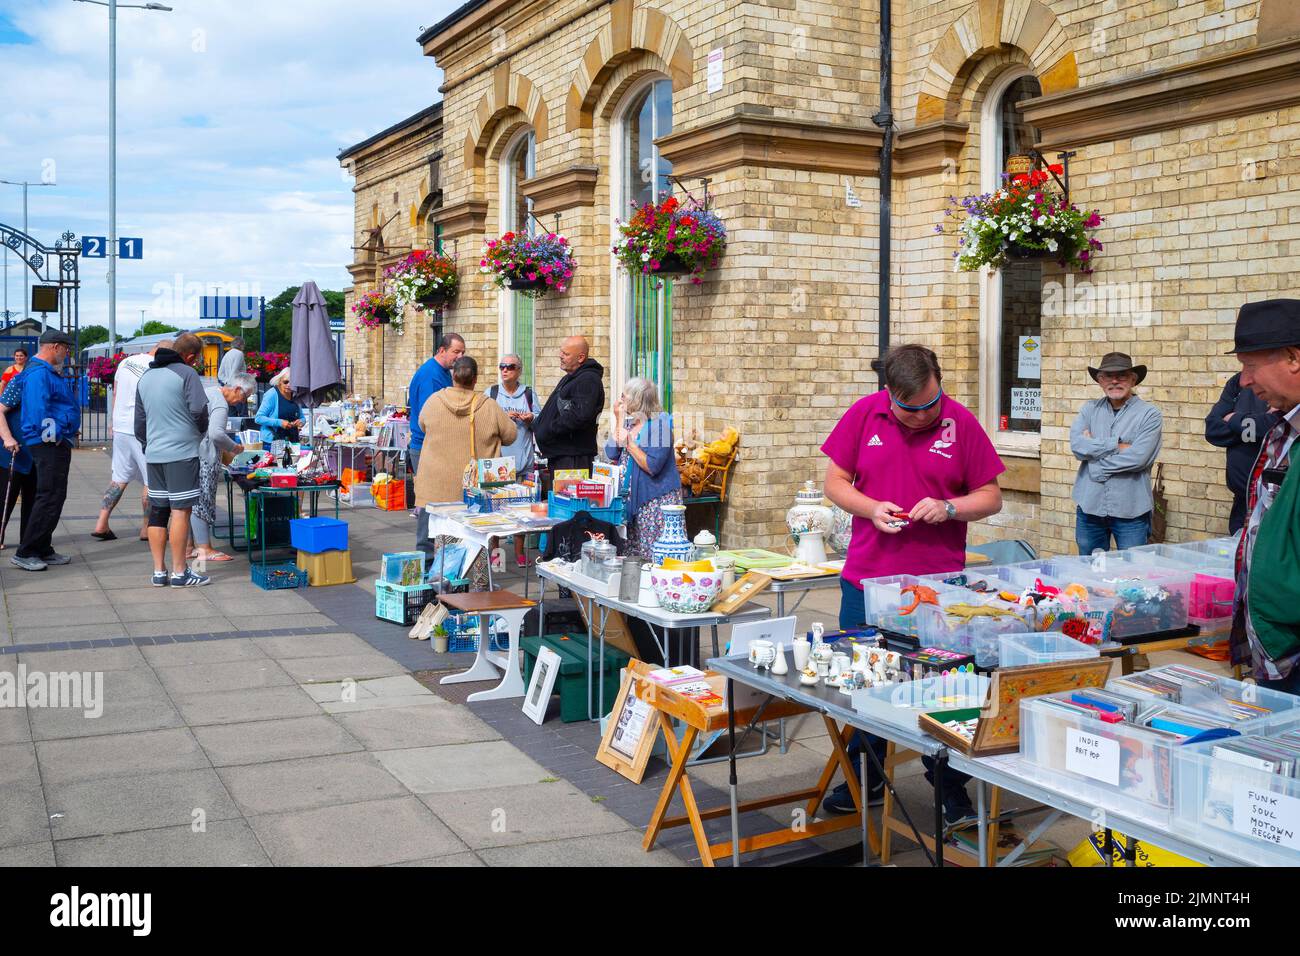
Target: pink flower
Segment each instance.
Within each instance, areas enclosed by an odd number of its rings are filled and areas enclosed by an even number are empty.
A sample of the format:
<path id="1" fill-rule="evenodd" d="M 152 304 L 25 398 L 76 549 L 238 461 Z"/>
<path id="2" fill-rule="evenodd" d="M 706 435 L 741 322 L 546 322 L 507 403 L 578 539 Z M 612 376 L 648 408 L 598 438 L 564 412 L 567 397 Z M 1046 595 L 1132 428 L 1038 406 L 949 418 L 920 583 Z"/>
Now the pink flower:
<path id="1" fill-rule="evenodd" d="M 527 277 L 529 281 L 535 281 L 537 278 L 537 272 L 533 271 L 527 272 Z"/>

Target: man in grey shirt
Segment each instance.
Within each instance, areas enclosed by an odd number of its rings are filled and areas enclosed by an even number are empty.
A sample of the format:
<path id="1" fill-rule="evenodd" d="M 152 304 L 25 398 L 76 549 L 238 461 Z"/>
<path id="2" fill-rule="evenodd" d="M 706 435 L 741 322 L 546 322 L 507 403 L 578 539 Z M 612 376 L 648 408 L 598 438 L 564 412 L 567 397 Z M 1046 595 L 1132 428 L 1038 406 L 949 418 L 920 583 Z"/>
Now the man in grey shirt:
<path id="1" fill-rule="evenodd" d="M 155 587 L 208 585 L 210 579 L 189 569 L 186 563 L 191 511 L 200 496 L 199 449 L 208 427 L 208 402 L 201 378 L 191 365 L 202 352 L 202 343 L 194 333 L 183 333 L 176 338 L 174 349 L 158 349 L 148 371 L 142 375 L 137 386 L 135 413 L 135 434 L 144 450 L 150 506 L 148 535 L 155 568 L 151 582 Z M 165 551 L 170 540 L 173 573 L 169 577 L 165 568 Z"/>
<path id="2" fill-rule="evenodd" d="M 244 340 L 240 337 L 235 337 L 231 341 L 228 349 L 222 357 L 217 371 L 216 378 L 219 385 L 224 388 L 235 385 L 236 376 L 247 373 Z M 231 406 L 230 414 L 237 416 L 247 416 L 247 401 Z"/>
<path id="3" fill-rule="evenodd" d="M 1089 374 L 1101 387 L 1104 397 L 1085 403 L 1071 429 L 1071 450 L 1080 463 L 1073 493 L 1076 509 L 1076 541 L 1080 555 L 1109 550 L 1112 536 L 1118 550 L 1148 543 L 1153 505 L 1150 473 L 1161 448 L 1163 418 L 1158 408 L 1136 396 L 1133 389 L 1144 380 L 1148 368 L 1143 365 L 1134 366 L 1128 354 L 1113 352 L 1105 355 L 1098 367 L 1088 367 Z"/>

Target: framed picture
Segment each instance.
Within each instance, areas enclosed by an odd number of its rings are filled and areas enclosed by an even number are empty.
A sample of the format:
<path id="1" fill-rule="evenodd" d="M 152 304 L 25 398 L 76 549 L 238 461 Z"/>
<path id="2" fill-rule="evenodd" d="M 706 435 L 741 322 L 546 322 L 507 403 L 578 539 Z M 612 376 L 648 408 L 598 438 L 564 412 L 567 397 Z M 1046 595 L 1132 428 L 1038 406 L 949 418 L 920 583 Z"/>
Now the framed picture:
<path id="1" fill-rule="evenodd" d="M 641 783 L 654 746 L 656 734 L 659 726 L 658 713 L 651 705 L 641 700 L 632 691 L 634 681 L 629 671 L 623 670 L 619 691 L 607 721 L 605 731 L 596 756 L 597 761 L 637 784 Z"/>
<path id="2" fill-rule="evenodd" d="M 523 713 L 539 725 L 543 723 L 560 667 L 561 659 L 555 651 L 547 647 L 541 647 L 528 686 L 523 707 Z"/>

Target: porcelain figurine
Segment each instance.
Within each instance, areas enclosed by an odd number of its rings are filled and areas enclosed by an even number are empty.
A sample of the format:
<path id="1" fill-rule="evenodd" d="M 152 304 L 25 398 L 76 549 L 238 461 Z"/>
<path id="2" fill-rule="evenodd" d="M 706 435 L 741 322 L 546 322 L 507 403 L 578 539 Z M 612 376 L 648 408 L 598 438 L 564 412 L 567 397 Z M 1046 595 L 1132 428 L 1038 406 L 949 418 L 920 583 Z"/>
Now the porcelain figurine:
<path id="1" fill-rule="evenodd" d="M 800 672 L 800 684 L 807 686 L 812 686 L 818 684 L 820 678 L 816 670 L 810 666 Z"/>
<path id="2" fill-rule="evenodd" d="M 830 645 L 820 642 L 813 645 L 810 656 L 810 663 L 816 670 L 819 677 L 826 678 L 830 672 L 834 653 Z"/>
<path id="3" fill-rule="evenodd" d="M 789 669 L 787 663 L 784 649 L 783 642 L 778 642 L 776 648 L 775 659 L 771 669 L 771 674 L 778 676 L 783 676 L 787 674 Z"/>

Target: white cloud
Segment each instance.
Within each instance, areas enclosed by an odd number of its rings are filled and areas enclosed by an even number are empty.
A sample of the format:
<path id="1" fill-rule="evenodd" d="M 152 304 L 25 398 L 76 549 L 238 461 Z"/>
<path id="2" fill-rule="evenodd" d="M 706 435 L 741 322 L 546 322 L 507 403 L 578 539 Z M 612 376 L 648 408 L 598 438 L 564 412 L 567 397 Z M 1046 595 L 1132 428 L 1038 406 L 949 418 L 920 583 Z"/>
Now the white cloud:
<path id="1" fill-rule="evenodd" d="M 460 4 L 452 0 L 373 0 L 361 5 L 352 0 L 169 0 L 174 13 L 121 10 L 118 22 L 118 233 L 144 238 L 145 259 L 118 263 L 118 326 L 127 331 L 168 300 L 156 288 L 210 284 L 257 285 L 267 297 L 309 278 L 335 290 L 348 285 L 353 215 L 351 181 L 337 166 L 338 151 L 435 102 L 441 74 L 416 43 L 421 28 L 445 17 Z M 53 160 L 58 186 L 30 191 L 30 232 L 47 242 L 69 229 L 79 235 L 107 234 L 107 10 L 67 0 L 0 0 L 0 64 L 5 70 L 6 95 L 0 102 L 0 178 L 39 180 L 44 162 Z M 81 324 L 106 324 L 107 292 L 103 260 L 82 260 Z M 21 226 L 21 190 L 0 186 L 0 221 Z M 9 295 L 11 309 L 21 297 L 21 275 L 11 259 Z M 31 43 L 8 43 L 15 29 L 31 38 Z"/>

